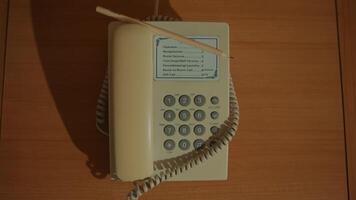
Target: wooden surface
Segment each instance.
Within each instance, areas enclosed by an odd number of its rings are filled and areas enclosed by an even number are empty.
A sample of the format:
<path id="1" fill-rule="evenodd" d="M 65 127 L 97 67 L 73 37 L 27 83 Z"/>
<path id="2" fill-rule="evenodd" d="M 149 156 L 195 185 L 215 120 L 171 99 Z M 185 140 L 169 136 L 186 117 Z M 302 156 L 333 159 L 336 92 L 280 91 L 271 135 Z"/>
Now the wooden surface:
<path id="1" fill-rule="evenodd" d="M 355 160 L 356 152 L 356 108 L 355 104 L 356 100 L 356 53 L 356 2 L 349 0 L 337 0 L 338 12 L 338 22 L 340 41 L 340 51 L 342 72 L 343 86 L 345 130 L 345 134 L 347 143 L 348 178 L 350 199 L 356 199 L 356 158 Z"/>
<path id="2" fill-rule="evenodd" d="M 164 2 L 160 13 L 197 21 L 225 21 L 231 24 L 231 53 L 234 58 L 231 64 L 232 75 L 235 81 L 241 109 L 240 135 L 231 143 L 229 165 L 229 180 L 214 182 L 172 182 L 163 184 L 152 192 L 145 195 L 143 199 L 220 199 L 231 200 L 240 199 L 249 200 L 284 199 L 313 200 L 318 199 L 347 200 L 347 190 L 342 103 L 340 83 L 335 2 L 330 0 L 273 0 L 269 1 L 247 0 L 199 0 L 193 1 L 171 0 L 170 4 Z M 0 144 L 0 199 L 125 199 L 127 191 L 131 188 L 131 183 L 111 182 L 108 176 L 108 139 L 95 130 L 95 111 L 96 99 L 106 66 L 106 25 L 110 20 L 94 13 L 94 5 L 100 4 L 134 17 L 143 17 L 150 14 L 153 9 L 153 1 L 126 0 L 98 1 L 91 0 L 61 1 L 35 0 L 11 0 L 8 32 L 2 125 L 2 140 Z"/>
<path id="3" fill-rule="evenodd" d="M 7 26 L 8 6 L 8 0 L 0 0 L 0 108 L 1 110 L 2 100 L 4 76 L 5 55 L 5 54 Z M 0 112 L 0 119 L 1 117 L 1 113 L 3 112 Z M 1 131 L 0 133 L 0 140 L 1 138 Z"/>

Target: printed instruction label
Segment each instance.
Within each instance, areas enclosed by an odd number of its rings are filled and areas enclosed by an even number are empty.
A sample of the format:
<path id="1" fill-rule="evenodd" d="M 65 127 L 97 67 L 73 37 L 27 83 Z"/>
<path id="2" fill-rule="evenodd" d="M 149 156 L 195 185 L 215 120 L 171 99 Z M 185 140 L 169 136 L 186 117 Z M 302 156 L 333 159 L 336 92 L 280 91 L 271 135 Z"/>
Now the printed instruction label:
<path id="1" fill-rule="evenodd" d="M 171 79 L 175 80 L 182 79 L 195 79 L 214 80 L 218 79 L 218 56 L 200 49 L 183 43 L 176 40 L 164 37 L 158 36 L 154 38 L 155 62 L 155 79 Z M 218 48 L 218 37 L 190 36 L 188 37 L 190 38 L 208 45 L 213 47 Z"/>

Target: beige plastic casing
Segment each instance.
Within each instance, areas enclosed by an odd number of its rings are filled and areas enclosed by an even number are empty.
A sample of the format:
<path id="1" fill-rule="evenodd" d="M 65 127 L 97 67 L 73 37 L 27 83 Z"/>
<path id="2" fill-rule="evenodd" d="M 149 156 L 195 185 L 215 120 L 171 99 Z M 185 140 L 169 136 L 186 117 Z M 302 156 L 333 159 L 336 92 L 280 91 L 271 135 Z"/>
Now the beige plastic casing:
<path id="1" fill-rule="evenodd" d="M 132 24 L 121 24 L 118 26 L 110 26 L 110 50 L 109 89 L 110 136 L 111 170 L 112 175 L 124 181 L 130 181 L 146 177 L 151 176 L 153 172 L 152 136 L 152 118 L 153 82 L 152 78 L 153 68 L 146 63 L 152 63 L 153 52 L 146 50 L 152 48 L 152 40 L 153 34 L 145 28 L 140 25 Z"/>
<path id="2" fill-rule="evenodd" d="M 110 151 L 111 173 L 112 177 L 125 181 L 130 181 L 144 178 L 153 174 L 153 161 L 175 157 L 193 150 L 192 144 L 188 151 L 179 150 L 177 143 L 183 138 L 193 141 L 198 138 L 206 139 L 211 135 L 209 130 L 211 126 L 218 126 L 228 117 L 229 79 L 229 59 L 218 58 L 218 80 L 166 80 L 156 79 L 154 69 L 155 65 L 154 34 L 144 27 L 134 24 L 122 24 L 118 22 L 112 22 L 109 26 L 109 82 L 110 143 Z M 218 38 L 218 47 L 229 56 L 229 28 L 227 23 L 207 22 L 147 22 L 157 26 L 187 36 L 212 36 Z M 175 177 L 170 180 L 227 180 L 228 154 L 228 145 L 218 154 L 196 167 Z M 163 119 L 163 113 L 168 109 L 176 111 L 177 115 L 180 110 L 187 109 L 192 113 L 198 109 L 205 110 L 207 119 L 198 123 L 206 126 L 206 133 L 202 136 L 197 136 L 192 132 L 187 136 L 182 136 L 176 132 L 173 136 L 166 136 L 163 132 L 163 127 L 168 124 L 172 124 L 178 128 L 181 124 L 187 124 L 192 127 L 197 124 L 192 115 L 189 121 L 183 123 L 177 118 L 172 122 L 168 122 Z M 200 94 L 206 96 L 206 103 L 201 107 L 194 106 L 193 102 L 187 107 L 181 106 L 177 103 L 172 107 L 168 107 L 163 104 L 163 97 L 169 94 L 175 96 L 177 100 L 183 94 L 190 96 L 192 102 L 195 95 Z M 165 150 L 163 144 L 166 139 L 173 139 L 176 143 L 176 148 L 172 151 Z M 213 105 L 209 102 L 212 96 L 219 96 L 219 105 Z M 213 111 L 219 111 L 219 120 L 212 120 L 209 114 Z"/>

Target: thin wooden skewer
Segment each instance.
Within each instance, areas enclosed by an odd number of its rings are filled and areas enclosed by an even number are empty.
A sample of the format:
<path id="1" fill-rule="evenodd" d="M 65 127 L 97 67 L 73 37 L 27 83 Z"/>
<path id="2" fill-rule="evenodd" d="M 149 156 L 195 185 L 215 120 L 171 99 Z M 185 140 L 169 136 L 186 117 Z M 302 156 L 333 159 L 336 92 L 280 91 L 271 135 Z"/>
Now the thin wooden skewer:
<path id="1" fill-rule="evenodd" d="M 211 53 L 225 57 L 227 57 L 227 55 L 221 50 L 210 46 L 200 42 L 195 41 L 186 37 L 180 35 L 176 33 L 163 29 L 147 23 L 141 21 L 121 14 L 116 13 L 105 8 L 98 6 L 96 8 L 96 12 L 97 12 L 106 16 L 114 18 L 118 20 L 142 25 L 147 28 L 151 31 L 160 35 L 166 36 L 166 37 L 170 38 L 175 39 L 186 44 L 199 48 Z"/>
<path id="2" fill-rule="evenodd" d="M 159 4 L 159 0 L 155 0 L 154 14 L 154 16 L 158 16 L 159 6 L 160 2 Z"/>

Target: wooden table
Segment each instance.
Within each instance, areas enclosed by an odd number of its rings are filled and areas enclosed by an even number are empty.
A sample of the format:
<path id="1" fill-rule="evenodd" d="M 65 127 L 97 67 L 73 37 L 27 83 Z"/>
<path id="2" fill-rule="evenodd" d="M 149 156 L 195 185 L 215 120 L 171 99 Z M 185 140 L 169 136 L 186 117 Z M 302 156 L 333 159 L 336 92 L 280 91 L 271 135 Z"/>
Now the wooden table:
<path id="1" fill-rule="evenodd" d="M 159 200 L 175 199 L 254 200 L 284 199 L 313 200 L 317 199 L 344 200 L 348 199 L 342 95 L 341 87 L 335 1 L 329 0 L 272 0 L 268 1 L 244 0 L 172 0 L 168 3 L 162 0 L 160 13 L 181 18 L 188 21 L 224 21 L 230 23 L 231 35 L 231 54 L 236 58 L 231 60 L 231 71 L 235 81 L 241 109 L 241 124 L 238 137 L 231 142 L 228 181 L 202 182 L 166 182 L 143 198 Z M 49 1 L 45 0 L 9 0 L 1 129 L 0 156 L 0 199 L 8 200 L 17 199 L 125 199 L 131 183 L 112 182 L 109 178 L 108 138 L 99 134 L 95 127 L 95 109 L 98 92 L 106 68 L 107 52 L 107 25 L 110 19 L 97 15 L 93 10 L 98 4 L 141 19 L 153 12 L 153 1 L 125 0 L 100 1 L 76 0 Z"/>

